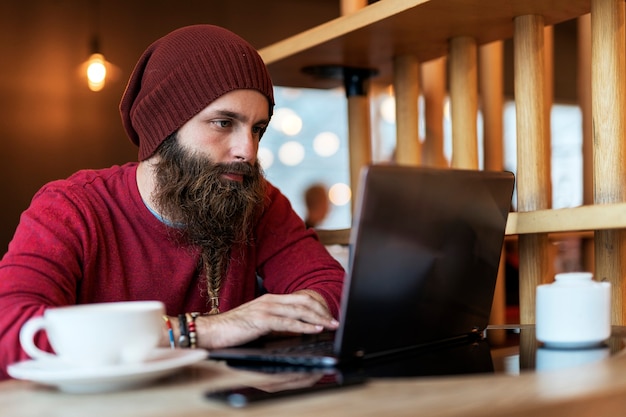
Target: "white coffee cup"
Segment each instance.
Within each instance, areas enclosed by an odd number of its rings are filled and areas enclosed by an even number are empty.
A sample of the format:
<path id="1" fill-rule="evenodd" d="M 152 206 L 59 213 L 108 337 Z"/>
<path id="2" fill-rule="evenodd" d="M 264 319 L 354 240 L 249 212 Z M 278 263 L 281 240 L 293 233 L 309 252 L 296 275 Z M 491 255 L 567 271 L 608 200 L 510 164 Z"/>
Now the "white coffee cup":
<path id="1" fill-rule="evenodd" d="M 611 310 L 610 283 L 593 281 L 591 273 L 584 272 L 556 274 L 554 283 L 539 285 L 536 291 L 536 339 L 549 347 L 564 348 L 579 348 L 593 346 L 601 343 L 610 337 L 611 331 Z"/>
<path id="2" fill-rule="evenodd" d="M 67 306 L 47 309 L 42 316 L 30 318 L 20 330 L 20 342 L 25 352 L 32 358 L 38 360 L 60 360 L 72 365 L 84 367 L 93 367 L 142 362 L 157 346 L 163 330 L 164 304 L 158 301 L 128 301 Z M 45 331 L 55 354 L 41 350 L 35 345 L 34 338 L 39 331 Z"/>

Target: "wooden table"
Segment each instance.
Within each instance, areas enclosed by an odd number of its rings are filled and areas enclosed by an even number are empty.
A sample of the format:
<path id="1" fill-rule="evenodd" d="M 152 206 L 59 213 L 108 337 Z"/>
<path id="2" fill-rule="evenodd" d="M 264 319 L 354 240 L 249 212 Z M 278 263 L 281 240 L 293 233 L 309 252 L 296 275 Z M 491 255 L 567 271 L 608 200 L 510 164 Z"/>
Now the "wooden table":
<path id="1" fill-rule="evenodd" d="M 244 409 L 236 409 L 204 399 L 205 390 L 242 384 L 262 384 L 280 377 L 233 369 L 220 362 L 206 361 L 190 367 L 171 377 L 147 387 L 121 392 L 102 394 L 66 394 L 25 381 L 9 380 L 0 383 L 0 414 L 9 417 L 43 416 L 138 417 L 144 416 L 185 417 L 232 416 L 237 415 L 285 417 L 372 416 L 527 416 L 540 417 L 622 415 L 626 412 L 626 357 L 622 351 L 606 360 L 565 370 L 545 372 L 522 371 L 519 375 L 495 374 L 477 374 L 461 376 L 374 379 L 364 385 L 288 398 L 254 405 Z M 619 337 L 626 336 L 624 329 L 619 327 Z"/>

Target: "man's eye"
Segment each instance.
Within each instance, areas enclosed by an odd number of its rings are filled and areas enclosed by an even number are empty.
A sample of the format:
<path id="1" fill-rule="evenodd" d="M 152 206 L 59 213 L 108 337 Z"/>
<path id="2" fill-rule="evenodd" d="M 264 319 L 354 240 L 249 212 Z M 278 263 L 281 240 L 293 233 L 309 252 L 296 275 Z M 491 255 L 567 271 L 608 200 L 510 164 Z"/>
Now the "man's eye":
<path id="1" fill-rule="evenodd" d="M 220 127 L 223 128 L 229 127 L 232 125 L 231 121 L 227 120 L 216 120 L 212 122 L 214 123 Z"/>

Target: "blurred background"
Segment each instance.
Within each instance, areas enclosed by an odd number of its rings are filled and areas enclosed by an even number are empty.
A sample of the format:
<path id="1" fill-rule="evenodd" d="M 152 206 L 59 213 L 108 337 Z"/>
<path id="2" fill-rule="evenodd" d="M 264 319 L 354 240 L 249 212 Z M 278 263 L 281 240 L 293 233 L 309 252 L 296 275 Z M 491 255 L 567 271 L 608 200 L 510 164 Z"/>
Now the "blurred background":
<path id="1" fill-rule="evenodd" d="M 5 252 L 23 210 L 27 208 L 34 193 L 47 182 L 66 177 L 79 169 L 100 168 L 137 160 L 137 149 L 126 137 L 120 121 L 118 106 L 127 80 L 139 56 L 150 43 L 174 29 L 188 24 L 207 23 L 220 25 L 232 30 L 260 48 L 340 16 L 338 0 L 106 0 L 5 0 L 0 5 L 0 196 L 0 256 Z M 304 218 L 306 214 L 304 192 L 312 184 L 323 184 L 328 191 L 329 211 L 318 228 L 350 228 L 351 217 L 347 141 L 347 103 L 343 89 L 325 90 L 294 89 L 277 86 L 275 115 L 262 141 L 259 156 L 268 178 L 288 196 L 297 212 Z M 580 112 L 576 103 L 576 22 L 565 22 L 555 27 L 555 85 L 552 124 L 553 181 L 560 183 L 552 188 L 562 194 L 553 196 L 554 207 L 576 206 L 582 203 Z M 389 86 L 376 85 L 374 79 L 371 87 L 373 159 L 377 162 L 393 162 L 395 135 L 393 96 Z M 508 40 L 505 44 L 505 91 L 507 98 L 505 113 L 505 168 L 515 172 L 515 129 L 512 76 L 512 45 Z M 109 74 L 99 92 L 90 91 L 85 73 L 85 63 L 93 52 L 100 52 L 107 62 Z M 445 155 L 449 157 L 450 126 L 444 121 Z"/>

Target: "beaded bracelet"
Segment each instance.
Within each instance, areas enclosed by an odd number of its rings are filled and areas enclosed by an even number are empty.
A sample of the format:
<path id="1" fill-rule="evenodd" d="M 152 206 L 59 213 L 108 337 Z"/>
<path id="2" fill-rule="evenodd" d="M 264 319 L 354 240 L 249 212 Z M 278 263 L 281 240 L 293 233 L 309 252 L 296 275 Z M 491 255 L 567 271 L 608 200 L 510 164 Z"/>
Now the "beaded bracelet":
<path id="1" fill-rule="evenodd" d="M 195 324 L 195 320 L 198 315 L 197 313 L 186 313 L 186 318 L 188 331 L 189 341 L 189 347 L 195 349 L 197 346 L 197 336 Z"/>
<path id="2" fill-rule="evenodd" d="M 180 333 L 179 340 L 179 346 L 183 348 L 187 348 L 190 346 L 190 342 L 187 324 L 186 314 L 179 314 L 178 316 Z"/>
<path id="3" fill-rule="evenodd" d="M 167 315 L 163 315 L 163 319 L 165 322 L 168 333 L 170 345 L 171 349 L 175 349 L 175 342 L 173 330 L 170 319 Z"/>

